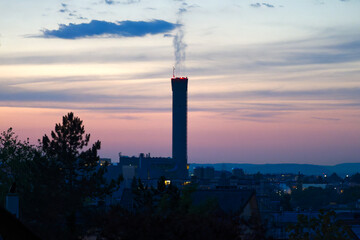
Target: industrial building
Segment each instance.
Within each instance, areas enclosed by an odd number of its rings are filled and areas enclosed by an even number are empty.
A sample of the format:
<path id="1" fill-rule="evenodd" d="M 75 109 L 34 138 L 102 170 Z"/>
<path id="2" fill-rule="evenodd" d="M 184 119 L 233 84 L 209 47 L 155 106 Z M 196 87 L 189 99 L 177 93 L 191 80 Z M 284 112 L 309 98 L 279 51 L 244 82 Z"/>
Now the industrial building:
<path id="1" fill-rule="evenodd" d="M 175 77 L 171 78 L 171 86 L 173 95 L 172 100 L 172 158 L 168 157 L 151 157 L 150 153 L 146 155 L 142 153 L 137 157 L 131 157 L 119 155 L 119 165 L 122 171 L 123 175 L 129 177 L 134 176 L 143 180 L 150 180 L 157 179 L 163 176 L 169 179 L 186 180 L 189 176 L 188 172 L 187 145 L 187 97 L 188 77 Z"/>

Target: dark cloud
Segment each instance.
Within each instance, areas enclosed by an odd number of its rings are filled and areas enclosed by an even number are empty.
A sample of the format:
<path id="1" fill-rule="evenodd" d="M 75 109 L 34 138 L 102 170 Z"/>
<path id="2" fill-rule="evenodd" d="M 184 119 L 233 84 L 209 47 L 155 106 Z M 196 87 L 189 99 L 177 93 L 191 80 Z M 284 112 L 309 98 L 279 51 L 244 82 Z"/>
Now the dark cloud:
<path id="1" fill-rule="evenodd" d="M 262 5 L 270 8 L 274 8 L 274 5 L 273 5 L 266 3 L 262 3 Z"/>
<path id="2" fill-rule="evenodd" d="M 360 102 L 360 88 L 335 88 L 333 89 L 304 90 L 289 90 L 285 91 L 269 90 L 247 91 L 220 92 L 199 93 L 191 95 L 191 98 L 195 100 L 222 100 L 226 99 L 231 100 L 250 100 L 258 99 L 264 100 L 268 99 L 275 100 L 306 100 L 304 101 L 313 100 L 328 100 L 347 101 L 345 100 Z"/>
<path id="3" fill-rule="evenodd" d="M 178 10 L 178 14 L 181 14 L 188 11 L 187 10 L 186 8 L 179 8 Z"/>
<path id="4" fill-rule="evenodd" d="M 197 69 L 191 73 L 203 71 L 213 71 L 218 74 L 225 73 L 241 68 L 248 71 L 258 71 L 260 67 L 262 69 L 275 67 L 292 66 L 319 65 L 332 64 L 354 62 L 360 61 L 360 37 L 349 41 L 350 37 L 344 36 L 332 37 L 310 38 L 299 41 L 292 41 L 255 45 L 244 48 L 238 48 L 234 47 L 232 50 L 224 51 L 218 51 L 214 50 L 206 53 L 191 56 L 192 60 L 200 60 L 209 62 L 208 69 Z M 217 65 L 214 70 L 209 66 L 213 62 Z M 247 59 L 239 57 L 240 55 L 247 56 Z M 223 59 L 220 64 L 217 59 Z"/>
<path id="5" fill-rule="evenodd" d="M 70 12 L 68 8 L 68 5 L 63 3 L 61 3 L 62 8 L 58 11 L 62 13 Z"/>
<path id="6" fill-rule="evenodd" d="M 93 20 L 89 23 L 83 23 L 79 24 L 71 23 L 69 25 L 61 24 L 59 25 L 59 29 L 55 30 L 49 30 L 47 29 L 43 30 L 43 35 L 40 37 L 49 38 L 76 39 L 80 38 L 97 37 L 101 36 L 120 37 L 140 37 L 144 36 L 148 34 L 154 35 L 155 34 L 166 33 L 176 28 L 178 24 L 171 23 L 163 20 L 141 21 L 120 21 L 115 23 L 111 22 L 103 21 Z"/>
<path id="7" fill-rule="evenodd" d="M 335 45 L 330 46 L 328 47 L 335 50 L 346 51 L 360 51 L 360 39 L 357 40 L 343 43 L 342 43 Z"/>
<path id="8" fill-rule="evenodd" d="M 259 7 L 264 6 L 270 8 L 274 8 L 274 5 L 273 5 L 266 3 L 254 3 L 249 5 L 254 8 L 261 8 Z"/>
<path id="9" fill-rule="evenodd" d="M 116 95 L 110 95 L 99 93 L 88 94 L 87 90 L 92 89 L 84 86 L 83 92 L 76 89 L 52 90 L 47 91 L 35 90 L 28 90 L 18 86 L 0 82 L 0 106 L 7 106 L 14 107 L 18 106 L 44 108 L 70 108 L 94 110 L 105 110 L 109 111 L 114 110 L 123 110 L 129 112 L 169 112 L 171 108 L 160 103 L 163 101 L 170 101 L 170 95 L 151 95 L 132 93 L 123 93 Z M 82 103 L 82 107 L 79 107 L 78 103 Z M 143 104 L 147 102 L 152 104 Z M 93 103 L 97 103 L 95 107 Z"/>
<path id="10" fill-rule="evenodd" d="M 68 4 L 62 3 L 61 4 L 62 8 L 58 12 L 65 13 L 71 18 L 82 19 L 88 19 L 84 17 L 83 17 L 78 14 L 77 15 L 77 11 L 70 10 L 68 7 Z"/>
<path id="11" fill-rule="evenodd" d="M 282 112 L 256 112 L 252 113 L 248 113 L 242 115 L 245 117 L 258 118 L 269 118 L 285 114 Z"/>
<path id="12" fill-rule="evenodd" d="M 302 43 L 284 43 L 278 46 L 273 45 L 274 49 L 278 47 L 284 49 L 281 51 L 285 51 L 284 47 L 288 46 L 289 48 L 284 54 L 281 59 L 268 61 L 257 61 L 257 65 L 262 66 L 282 66 L 299 65 L 322 64 L 331 64 L 358 61 L 360 60 L 360 40 L 356 40 L 348 42 L 329 45 L 320 45 L 315 44 L 309 48 L 309 46 L 305 47 L 300 44 Z"/>
<path id="13" fill-rule="evenodd" d="M 341 36 L 334 39 L 330 37 L 319 40 L 313 38 L 302 40 L 264 44 L 250 45 L 245 48 L 240 46 L 230 47 L 227 49 L 214 49 L 204 52 L 194 52 L 190 53 L 190 60 L 202 63 L 199 65 L 188 66 L 186 70 L 188 75 L 195 76 L 202 76 L 204 72 L 210 75 L 229 75 L 239 71 L 256 72 L 260 69 L 264 70 L 277 68 L 277 71 L 288 71 L 286 67 L 292 67 L 307 66 L 311 68 L 322 68 L 329 64 L 356 62 L 360 61 L 360 35 L 358 39 L 352 39 L 346 36 Z M 0 55 L 0 65 L 33 64 L 77 63 L 119 63 L 125 61 L 159 61 L 163 60 L 170 61 L 172 57 L 170 53 L 160 48 L 153 48 L 151 49 L 139 47 L 124 51 L 120 48 L 112 49 L 105 48 L 100 51 L 82 51 L 76 50 L 69 52 L 52 52 L 39 54 L 38 52 L 4 54 Z M 343 78 L 345 73 L 339 72 L 336 77 L 333 72 L 328 78 L 334 79 L 332 80 Z M 352 70 L 348 69 L 346 74 L 354 74 L 359 75 L 360 71 Z M 163 37 L 173 37 L 174 33 L 164 33 Z M 287 81 L 299 80 L 297 77 L 287 78 Z"/>
<path id="14" fill-rule="evenodd" d="M 120 110 L 126 112 L 167 112 L 171 111 L 171 106 L 167 103 L 171 102 L 171 94 L 151 94 L 151 91 L 143 92 L 134 91 L 130 90 L 126 84 L 122 87 L 119 88 L 118 94 L 113 94 L 101 93 L 101 91 L 93 91 L 94 87 L 86 87 L 90 84 L 87 82 L 83 84 L 83 89 L 70 88 L 58 90 L 41 90 L 41 88 L 37 89 L 25 89 L 23 85 L 17 85 L 7 86 L 8 83 L 2 84 L 0 81 L 0 106 L 18 107 L 55 108 L 72 108 L 88 110 L 103 110 L 116 112 Z M 153 82 L 156 87 L 161 86 L 161 83 Z M 73 82 L 69 76 L 68 81 Z M 26 82 L 26 86 L 30 85 Z M 57 80 L 54 79 L 55 84 Z M 60 79 L 57 83 L 59 84 Z"/>
<path id="15" fill-rule="evenodd" d="M 164 83 L 153 81 L 148 91 L 139 92 L 136 90 L 129 90 L 125 83 L 117 94 L 107 94 L 100 91 L 92 91 L 95 89 L 88 83 L 92 81 L 97 82 L 104 80 L 109 81 L 109 79 L 86 76 L 81 77 L 77 76 L 71 77 L 64 78 L 24 79 L 7 80 L 0 78 L 0 106 L 21 107 L 60 108 L 69 108 L 89 110 L 114 112 L 118 111 L 127 112 L 171 112 L 171 107 L 167 103 L 171 101 L 171 95 L 169 91 L 163 94 L 153 94 L 150 89 L 162 87 Z M 212 92 L 192 94 L 189 95 L 190 105 L 189 111 L 194 112 L 210 112 L 222 114 L 228 118 L 251 121 L 281 121 L 285 115 L 303 111 L 312 111 L 315 119 L 321 120 L 336 121 L 336 119 L 321 117 L 316 116 L 318 110 L 351 109 L 358 109 L 360 106 L 360 88 L 340 88 L 336 89 L 302 90 L 293 91 L 289 90 L 280 91 L 276 90 L 250 91 Z M 26 87 L 36 83 L 41 83 L 40 85 L 50 85 L 53 83 L 79 83 L 84 82 L 82 89 L 75 88 L 73 89 L 69 88 L 58 90 L 26 89 Z M 275 101 L 280 100 L 285 103 L 269 103 L 269 100 Z M 214 104 L 214 101 L 225 101 L 226 103 L 218 104 Z M 309 102 L 310 99 L 319 100 L 317 103 Z M 114 75 L 114 80 L 118 82 L 120 78 Z M 142 79 L 141 77 L 125 78 L 127 79 Z M 250 100 L 254 100 L 258 102 L 245 102 Z M 325 100 L 337 101 L 331 103 Z M 163 72 L 161 76 L 166 75 Z"/>
<path id="16" fill-rule="evenodd" d="M 125 1 L 121 1 L 118 3 L 125 4 L 131 4 L 138 3 L 141 1 L 139 0 L 129 0 Z"/>
<path id="17" fill-rule="evenodd" d="M 327 121 L 338 121 L 341 119 L 337 118 L 331 118 L 317 117 L 312 117 L 312 119 L 322 120 Z"/>
<path id="18" fill-rule="evenodd" d="M 105 0 L 104 2 L 109 5 L 120 4 L 131 4 L 138 3 L 141 1 L 139 0 L 125 0 L 119 1 L 109 0 Z"/>
<path id="19" fill-rule="evenodd" d="M 261 7 L 261 4 L 259 3 L 253 3 L 255 4 L 250 4 L 251 7 L 257 8 Z"/>

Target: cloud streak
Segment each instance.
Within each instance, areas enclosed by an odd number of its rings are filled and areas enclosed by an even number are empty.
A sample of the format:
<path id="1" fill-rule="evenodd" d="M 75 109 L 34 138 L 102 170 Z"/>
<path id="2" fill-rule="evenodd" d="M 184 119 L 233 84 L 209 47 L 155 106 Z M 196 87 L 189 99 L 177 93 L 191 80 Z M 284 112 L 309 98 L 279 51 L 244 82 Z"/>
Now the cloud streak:
<path id="1" fill-rule="evenodd" d="M 187 73 L 193 76 L 205 73 L 216 75 L 229 74 L 240 70 L 248 72 L 256 71 L 260 68 L 266 68 L 290 66 L 294 67 L 309 66 L 316 65 L 319 69 L 320 65 L 354 62 L 360 61 L 360 37 L 350 40 L 345 36 L 341 36 L 335 38 L 335 43 L 332 37 L 326 37 L 322 39 L 310 39 L 264 44 L 250 45 L 245 47 L 239 46 L 230 46 L 226 49 L 219 50 L 215 49 L 204 52 L 196 52 L 196 49 L 186 57 L 191 61 L 201 63 L 197 66 L 194 64 L 187 68 Z M 170 61 L 172 57 L 169 51 L 158 47 L 150 49 L 137 47 L 124 52 L 121 48 L 103 49 L 93 54 L 93 52 L 78 51 L 64 52 L 51 52 L 39 54 L 38 52 L 29 53 L 3 54 L 0 57 L 0 65 L 33 64 L 77 63 L 109 63 L 129 61 Z M 172 37 L 175 35 L 170 33 L 164 33 L 168 37 Z M 327 41 L 325 43 L 319 40 Z"/>
<path id="2" fill-rule="evenodd" d="M 312 117 L 312 119 L 320 120 L 329 121 L 338 121 L 341 119 L 339 118 L 331 118 L 317 117 Z"/>
<path id="3" fill-rule="evenodd" d="M 258 8 L 259 8 L 263 6 L 270 8 L 274 8 L 275 6 L 271 4 L 265 3 L 254 3 L 249 5 L 251 6 L 249 7 Z"/>
<path id="4" fill-rule="evenodd" d="M 141 1 L 139 0 L 132 0 L 118 1 L 108 0 L 103 1 L 106 2 L 104 3 L 108 5 L 123 4 L 131 4 L 138 3 Z"/>
<path id="5" fill-rule="evenodd" d="M 67 14 L 70 18 L 84 19 L 88 19 L 83 17 L 78 14 L 77 15 L 77 11 L 73 11 L 68 8 L 68 4 L 62 3 L 61 2 L 61 6 L 62 8 L 58 11 L 61 13 Z"/>
<path id="6" fill-rule="evenodd" d="M 169 32 L 176 28 L 178 24 L 176 24 L 162 20 L 142 21 L 120 21 L 115 23 L 106 21 L 92 20 L 91 22 L 78 24 L 70 23 L 69 25 L 61 24 L 59 25 L 59 29 L 54 30 L 50 30 L 46 29 L 42 31 L 44 33 L 39 37 L 50 38 L 73 39 L 87 38 L 100 37 L 142 37 L 149 34 L 152 35 Z"/>
<path id="7" fill-rule="evenodd" d="M 249 100 L 257 99 L 286 100 L 302 100 L 306 101 L 311 100 L 351 100 L 355 101 L 360 102 L 360 88 L 335 88 L 333 89 L 304 90 L 286 90 L 282 91 L 272 90 L 265 90 L 243 91 L 221 92 L 213 92 L 194 94 L 190 98 L 197 100 L 205 99 L 210 100 L 215 100 L 217 99 L 222 100 L 226 99 Z"/>
<path id="8" fill-rule="evenodd" d="M 286 90 L 280 91 L 276 90 L 232 91 L 223 92 L 211 91 L 204 93 L 194 93 L 189 95 L 189 99 L 192 103 L 191 111 L 211 111 L 216 112 L 240 110 L 253 110 L 260 111 L 260 114 L 251 115 L 246 115 L 246 117 L 255 117 L 270 116 L 266 113 L 289 111 L 307 111 L 317 109 L 327 110 L 342 109 L 357 109 L 360 105 L 360 88 L 336 88 L 332 89 L 306 90 Z M 101 108 L 108 109 L 115 107 L 134 109 L 141 111 L 146 108 L 143 103 L 138 110 L 139 103 L 148 102 L 155 105 L 159 109 L 167 105 L 163 103 L 170 101 L 170 95 L 167 91 L 162 94 L 153 94 L 148 91 L 139 92 L 135 89 L 117 94 L 108 94 L 100 89 L 99 91 L 93 91 L 94 87 L 89 86 L 85 79 L 91 79 L 91 76 L 77 81 L 84 81 L 84 87 L 80 90 L 77 88 L 71 89 L 67 88 L 56 90 L 48 90 L 26 89 L 32 82 L 27 82 L 26 84 L 16 83 L 12 81 L 0 81 L 0 102 L 3 104 L 13 104 L 20 106 L 34 102 L 45 104 L 49 103 L 72 106 L 80 104 L 101 105 Z M 67 79 L 50 78 L 42 84 L 43 86 L 50 85 L 61 82 L 66 83 L 73 82 L 77 82 L 76 77 L 70 77 Z M 150 86 L 161 88 L 163 83 L 161 82 L 154 82 Z M 223 103 L 220 108 L 216 107 L 207 107 L 213 105 L 214 101 Z M 269 100 L 282 102 L 282 104 L 268 104 Z M 318 104 L 309 103 L 308 100 L 316 100 Z M 258 103 L 245 103 L 254 100 Z M 337 101 L 331 104 L 327 100 Z M 94 79 L 94 81 L 101 81 L 101 79 Z M 126 89 L 126 83 L 122 87 Z M 36 83 L 36 78 L 32 81 Z"/>

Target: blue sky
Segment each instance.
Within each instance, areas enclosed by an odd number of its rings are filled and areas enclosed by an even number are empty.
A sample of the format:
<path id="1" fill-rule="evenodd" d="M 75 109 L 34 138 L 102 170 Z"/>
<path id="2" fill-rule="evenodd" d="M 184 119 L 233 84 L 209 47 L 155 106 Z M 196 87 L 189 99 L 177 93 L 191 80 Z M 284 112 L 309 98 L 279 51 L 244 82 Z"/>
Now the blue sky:
<path id="1" fill-rule="evenodd" d="M 50 0 L 20 1 L 0 1 L 0 109 L 2 118 L 0 125 L 2 130 L 12 126 L 21 137 L 30 137 L 34 142 L 53 127 L 70 110 L 81 116 L 93 137 L 103 141 L 101 155 L 117 159 L 117 152 L 130 155 L 146 152 L 162 156 L 171 156 L 171 98 L 170 79 L 175 64 L 177 75 L 189 76 L 189 162 L 253 162 L 257 163 L 288 162 L 331 164 L 343 162 L 358 162 L 360 158 L 360 127 L 358 123 L 360 115 L 360 31 L 360 1 L 319 0 L 219 1 L 162 1 L 128 0 L 60 1 Z"/>

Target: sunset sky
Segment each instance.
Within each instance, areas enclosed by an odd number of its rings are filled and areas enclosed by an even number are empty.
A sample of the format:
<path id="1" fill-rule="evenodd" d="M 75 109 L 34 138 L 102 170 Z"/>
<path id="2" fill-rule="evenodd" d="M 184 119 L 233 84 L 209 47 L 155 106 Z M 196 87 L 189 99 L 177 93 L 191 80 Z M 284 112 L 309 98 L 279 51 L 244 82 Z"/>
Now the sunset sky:
<path id="1" fill-rule="evenodd" d="M 305 163 L 330 165 L 347 162 L 360 162 L 360 0 L 265 0 L 260 2 L 247 0 L 209 0 L 205 1 L 157 0 L 41 0 L 27 1 L 0 1 L 0 132 L 12 127 L 22 140 L 28 137 L 32 143 L 51 131 L 64 115 L 72 111 L 84 121 L 85 128 L 93 140 L 99 139 L 102 143 L 101 157 L 109 157 L 118 162 L 118 151 L 125 155 L 136 155 L 150 152 L 152 156 L 171 156 L 171 79 L 174 64 L 178 75 L 189 76 L 188 101 L 188 151 L 189 163 Z"/>

